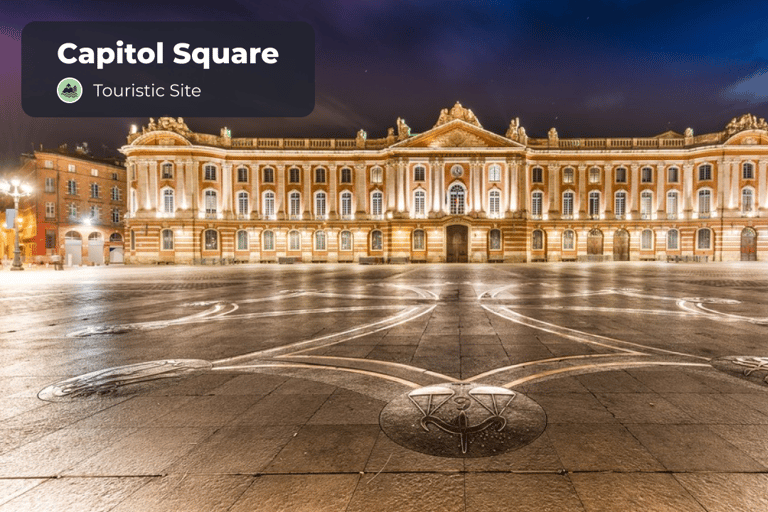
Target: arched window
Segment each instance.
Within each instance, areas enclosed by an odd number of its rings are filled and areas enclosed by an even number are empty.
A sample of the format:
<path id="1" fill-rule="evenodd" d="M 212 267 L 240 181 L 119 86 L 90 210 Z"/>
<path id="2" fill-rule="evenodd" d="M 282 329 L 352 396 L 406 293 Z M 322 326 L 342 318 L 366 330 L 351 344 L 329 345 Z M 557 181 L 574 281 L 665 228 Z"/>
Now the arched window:
<path id="1" fill-rule="evenodd" d="M 383 179 L 383 170 L 379 167 L 374 167 L 371 171 L 371 182 L 377 184 L 378 184 L 382 183 Z"/>
<path id="2" fill-rule="evenodd" d="M 91 234 L 90 232 L 88 239 L 91 240 L 100 240 L 103 238 L 102 237 L 101 233 L 97 232 L 92 232 Z"/>
<path id="3" fill-rule="evenodd" d="M 371 232 L 370 241 L 370 247 L 371 251 L 383 251 L 383 238 L 381 230 L 375 230 Z"/>
<path id="4" fill-rule="evenodd" d="M 341 193 L 340 201 L 341 205 L 341 213 L 343 217 L 350 217 L 352 214 L 352 192 L 346 191 Z"/>
<path id="5" fill-rule="evenodd" d="M 174 197 L 174 190 L 170 188 L 163 188 L 163 212 L 167 214 L 171 214 L 175 212 Z"/>
<path id="6" fill-rule="evenodd" d="M 120 243 L 124 240 L 123 239 L 122 235 L 119 233 L 114 233 L 110 235 L 110 240 L 109 238 L 110 243 Z"/>
<path id="7" fill-rule="evenodd" d="M 678 191 L 669 191 L 667 194 L 667 202 L 666 206 L 667 218 L 676 219 L 678 215 Z"/>
<path id="8" fill-rule="evenodd" d="M 653 231 L 650 229 L 644 229 L 641 234 L 641 250 L 653 250 L 654 246 L 653 245 Z"/>
<path id="9" fill-rule="evenodd" d="M 417 217 L 424 217 L 426 214 L 426 194 L 424 190 L 419 189 L 414 192 L 414 215 Z"/>
<path id="10" fill-rule="evenodd" d="M 327 213 L 326 210 L 326 196 L 325 192 L 318 192 L 315 196 L 315 212 L 316 218 L 320 219 L 324 219 Z"/>
<path id="11" fill-rule="evenodd" d="M 240 191 L 237 195 L 237 209 L 238 215 L 243 216 L 247 216 L 249 213 L 249 194 L 244 191 Z"/>
<path id="12" fill-rule="evenodd" d="M 237 230 L 236 240 L 237 240 L 236 250 L 243 251 L 247 251 L 249 248 L 249 241 L 248 234 L 246 230 Z"/>
<path id="13" fill-rule="evenodd" d="M 563 217 L 569 218 L 573 216 L 574 198 L 574 191 L 564 191 L 562 199 L 562 210 L 561 212 Z"/>
<path id="14" fill-rule="evenodd" d="M 378 191 L 374 191 L 371 196 L 371 215 L 378 217 L 382 216 L 382 202 L 383 196 L 382 192 Z"/>
<path id="15" fill-rule="evenodd" d="M 614 212 L 617 218 L 625 217 L 626 213 L 626 191 L 618 191 L 615 195 L 615 199 Z"/>
<path id="16" fill-rule="evenodd" d="M 498 229 L 492 229 L 489 233 L 489 250 L 494 251 L 500 251 L 502 248 L 502 244 L 501 231 Z"/>
<path id="17" fill-rule="evenodd" d="M 425 181 L 426 173 L 426 168 L 423 166 L 419 165 L 414 168 L 414 181 L 417 182 L 423 182 Z"/>
<path id="18" fill-rule="evenodd" d="M 218 235 L 217 231 L 212 229 L 204 230 L 204 250 L 218 250 Z"/>
<path id="19" fill-rule="evenodd" d="M 352 172 L 350 168 L 341 168 L 341 178 L 340 182 L 343 183 L 352 183 Z"/>
<path id="20" fill-rule="evenodd" d="M 676 229 L 670 229 L 667 233 L 667 250 L 679 250 L 679 231 Z"/>
<path id="21" fill-rule="evenodd" d="M 275 251 L 275 239 L 274 232 L 269 230 L 263 232 L 262 237 L 262 243 L 264 251 Z"/>
<path id="22" fill-rule="evenodd" d="M 650 190 L 646 190 L 641 193 L 640 211 L 642 219 L 649 219 L 652 217 L 653 201 L 653 194 Z"/>
<path id="23" fill-rule="evenodd" d="M 571 251 L 575 250 L 575 232 L 572 230 L 566 230 L 563 232 L 562 245 L 562 249 L 565 251 Z"/>
<path id="24" fill-rule="evenodd" d="M 301 215 L 301 197 L 299 192 L 294 191 L 289 194 L 289 215 L 293 218 L 297 217 Z"/>
<path id="25" fill-rule="evenodd" d="M 706 218 L 710 216 L 711 212 L 711 191 L 708 189 L 701 189 L 698 193 L 698 209 L 699 217 Z"/>
<path id="26" fill-rule="evenodd" d="M 275 214 L 275 195 L 273 191 L 268 191 L 264 193 L 263 208 L 263 215 L 269 219 L 274 218 Z"/>
<path id="27" fill-rule="evenodd" d="M 699 181 L 706 180 L 712 180 L 712 164 L 705 164 L 698 167 L 699 174 Z"/>
<path id="28" fill-rule="evenodd" d="M 653 181 L 653 171 L 651 167 L 643 167 L 641 170 L 641 182 L 644 183 L 652 183 Z"/>
<path id="29" fill-rule="evenodd" d="M 455 215 L 465 215 L 465 191 L 463 187 L 458 184 L 454 184 L 450 189 L 449 194 L 449 198 L 450 214 Z"/>
<path id="30" fill-rule="evenodd" d="M 748 213 L 753 211 L 754 207 L 754 190 L 749 187 L 745 187 L 742 191 L 741 205 L 742 207 L 742 213 Z"/>
<path id="31" fill-rule="evenodd" d="M 574 182 L 574 169 L 569 167 L 568 167 L 563 170 L 563 183 L 568 184 L 573 184 Z"/>
<path id="32" fill-rule="evenodd" d="M 162 164 L 161 169 L 161 179 L 165 180 L 168 179 L 172 179 L 173 177 L 173 164 L 167 162 Z"/>
<path id="33" fill-rule="evenodd" d="M 299 232 L 295 230 L 293 230 L 288 233 L 288 251 L 301 251 L 301 236 Z"/>
<path id="34" fill-rule="evenodd" d="M 501 195 L 499 190 L 491 190 L 489 194 L 489 214 L 494 217 L 499 217 L 501 213 L 501 205 L 500 201 Z"/>
<path id="35" fill-rule="evenodd" d="M 215 165 L 209 164 L 204 166 L 204 181 L 215 181 L 217 178 L 217 169 Z"/>
<path id="36" fill-rule="evenodd" d="M 300 169 L 296 168 L 297 167 L 292 167 L 289 171 L 289 182 L 292 183 L 300 183 Z"/>
<path id="37" fill-rule="evenodd" d="M 352 233 L 347 230 L 340 232 L 340 251 L 352 251 L 353 247 L 352 238 Z"/>
<path id="38" fill-rule="evenodd" d="M 501 182 L 501 166 L 497 164 L 493 164 L 488 168 L 489 182 Z"/>
<path id="39" fill-rule="evenodd" d="M 237 182 L 240 183 L 247 183 L 248 181 L 248 168 L 244 167 L 239 167 L 237 170 Z"/>
<path id="40" fill-rule="evenodd" d="M 702 228 L 697 231 L 697 249 L 704 250 L 711 249 L 712 245 L 712 237 L 711 230 L 707 228 Z"/>
<path id="41" fill-rule="evenodd" d="M 593 218 L 597 218 L 600 214 L 600 193 L 596 191 L 591 191 L 589 194 L 589 215 Z"/>
<path id="42" fill-rule="evenodd" d="M 544 234 L 542 230 L 533 230 L 532 237 L 532 250 L 539 251 L 544 249 Z"/>
<path id="43" fill-rule="evenodd" d="M 204 201 L 205 207 L 205 212 L 206 216 L 214 216 L 217 212 L 217 192 L 213 190 L 206 190 L 204 195 L 206 200 Z"/>
<path id="44" fill-rule="evenodd" d="M 315 232 L 315 251 L 326 251 L 326 234 L 323 230 L 319 230 Z"/>
<path id="45" fill-rule="evenodd" d="M 174 232 L 170 229 L 163 229 L 161 233 L 162 250 L 166 251 L 170 251 L 174 249 Z"/>
<path id="46" fill-rule="evenodd" d="M 742 175 L 744 180 L 750 180 L 754 179 L 754 166 L 752 163 L 746 162 L 742 164 Z"/>
<path id="47" fill-rule="evenodd" d="M 542 214 L 543 192 L 541 191 L 533 191 L 531 198 L 531 213 L 534 218 L 540 218 Z"/>
<path id="48" fill-rule="evenodd" d="M 425 251 L 426 249 L 425 237 L 425 233 L 422 229 L 418 229 L 413 231 L 412 240 L 412 246 L 414 251 Z"/>

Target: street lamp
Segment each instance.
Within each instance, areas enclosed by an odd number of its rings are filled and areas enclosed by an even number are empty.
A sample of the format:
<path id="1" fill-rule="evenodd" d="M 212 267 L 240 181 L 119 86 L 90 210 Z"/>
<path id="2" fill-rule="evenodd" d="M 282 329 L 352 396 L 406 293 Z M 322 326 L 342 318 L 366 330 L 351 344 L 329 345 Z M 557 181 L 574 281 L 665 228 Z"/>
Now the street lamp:
<path id="1" fill-rule="evenodd" d="M 0 182 L 0 191 L 14 198 L 15 210 L 18 216 L 19 206 L 19 198 L 30 195 L 32 191 L 32 187 L 26 184 L 22 184 L 20 180 L 16 178 L 13 178 L 10 183 L 6 181 Z M 15 236 L 14 257 L 13 264 L 11 268 L 12 271 L 17 271 L 24 270 L 21 261 L 19 243 L 19 232 L 18 223 L 14 221 Z"/>

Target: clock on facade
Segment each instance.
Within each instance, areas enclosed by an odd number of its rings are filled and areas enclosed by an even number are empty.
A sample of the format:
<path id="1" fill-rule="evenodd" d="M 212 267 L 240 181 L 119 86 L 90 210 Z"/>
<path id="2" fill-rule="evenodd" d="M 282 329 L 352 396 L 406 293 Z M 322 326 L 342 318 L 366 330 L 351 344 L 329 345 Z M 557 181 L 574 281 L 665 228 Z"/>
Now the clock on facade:
<path id="1" fill-rule="evenodd" d="M 451 170 L 451 172 L 452 176 L 456 178 L 461 177 L 463 173 L 463 169 L 462 166 L 458 165 L 454 165 Z"/>

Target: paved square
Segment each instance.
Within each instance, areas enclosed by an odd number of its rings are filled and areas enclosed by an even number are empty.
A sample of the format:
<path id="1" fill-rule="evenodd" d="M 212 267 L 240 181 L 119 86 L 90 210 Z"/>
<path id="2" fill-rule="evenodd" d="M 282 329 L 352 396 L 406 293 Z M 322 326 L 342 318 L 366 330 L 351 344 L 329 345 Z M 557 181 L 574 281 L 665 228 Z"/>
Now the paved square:
<path id="1" fill-rule="evenodd" d="M 768 510 L 768 302 L 768 263 L 705 264 L 628 263 L 495 265 L 248 265 L 224 267 L 106 267 L 0 273 L 0 511 L 41 511 L 447 510 Z"/>

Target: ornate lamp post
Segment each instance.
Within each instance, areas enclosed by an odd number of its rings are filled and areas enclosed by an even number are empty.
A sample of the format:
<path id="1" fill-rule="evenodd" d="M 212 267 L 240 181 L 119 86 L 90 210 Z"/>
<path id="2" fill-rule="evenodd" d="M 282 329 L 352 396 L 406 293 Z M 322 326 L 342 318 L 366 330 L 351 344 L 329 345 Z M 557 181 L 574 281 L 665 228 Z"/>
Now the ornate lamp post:
<path id="1" fill-rule="evenodd" d="M 19 207 L 19 199 L 32 193 L 32 187 L 26 184 L 22 184 L 19 179 L 12 179 L 10 183 L 6 181 L 0 182 L 0 191 L 14 198 L 15 211 L 18 213 Z M 11 268 L 12 271 L 17 271 L 24 270 L 21 261 L 19 243 L 19 232 L 18 223 L 14 220 L 15 235 L 14 256 L 13 264 Z"/>

